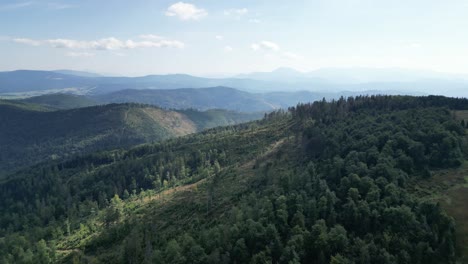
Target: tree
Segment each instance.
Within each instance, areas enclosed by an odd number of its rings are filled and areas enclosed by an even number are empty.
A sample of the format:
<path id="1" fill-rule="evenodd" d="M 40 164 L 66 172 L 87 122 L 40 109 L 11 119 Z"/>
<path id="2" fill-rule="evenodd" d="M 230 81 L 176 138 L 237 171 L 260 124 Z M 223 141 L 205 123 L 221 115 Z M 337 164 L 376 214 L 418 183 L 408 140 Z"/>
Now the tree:
<path id="1" fill-rule="evenodd" d="M 184 263 L 186 259 L 183 255 L 182 249 L 181 248 L 179 244 L 176 240 L 172 239 L 167 244 L 164 254 L 164 258 L 166 263 L 173 263 L 175 264 Z"/>
<path id="2" fill-rule="evenodd" d="M 45 241 L 46 240 L 41 239 L 36 245 L 36 256 L 35 258 L 38 264 L 47 264 L 52 263 L 52 260 L 49 253 L 50 250 L 47 245 Z"/>
<path id="3" fill-rule="evenodd" d="M 117 194 L 111 199 L 111 201 L 110 206 L 106 209 L 104 217 L 104 220 L 107 226 L 119 220 L 121 216 L 123 209 L 123 203 L 122 201 Z"/>
<path id="4" fill-rule="evenodd" d="M 234 246 L 232 256 L 234 261 L 239 264 L 243 263 L 247 263 L 248 258 L 249 254 L 247 247 L 243 238 L 241 238 L 237 240 Z"/>

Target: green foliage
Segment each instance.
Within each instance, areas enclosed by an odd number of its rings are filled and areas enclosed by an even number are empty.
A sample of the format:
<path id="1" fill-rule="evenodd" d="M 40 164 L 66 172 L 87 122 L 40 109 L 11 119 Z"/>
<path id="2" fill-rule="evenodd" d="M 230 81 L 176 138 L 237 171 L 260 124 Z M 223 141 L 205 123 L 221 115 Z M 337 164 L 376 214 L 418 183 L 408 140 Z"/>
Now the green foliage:
<path id="1" fill-rule="evenodd" d="M 85 107 L 93 106 L 98 104 L 97 102 L 90 98 L 83 96 L 79 95 L 59 93 L 49 94 L 37 96 L 19 100 L 16 101 L 29 104 L 34 104 L 42 106 L 49 109 L 53 109 L 57 110 L 62 109 L 71 109 Z"/>
<path id="2" fill-rule="evenodd" d="M 261 114 L 244 114 L 220 110 L 216 111 L 198 112 L 194 110 L 180 111 L 171 111 L 145 105 L 129 104 L 115 104 L 57 111 L 37 111 L 35 105 L 11 101 L 0 100 L 0 160 L 0 174 L 5 174 L 38 162 L 62 159 L 69 159 L 75 156 L 105 150 L 120 148 L 126 148 L 144 143 L 153 142 L 197 132 L 217 126 L 234 124 L 260 118 Z M 56 95 L 60 98 L 66 95 Z M 48 95 L 47 99 L 53 100 Z"/>
<path id="3" fill-rule="evenodd" d="M 429 169 L 457 167 L 462 160 L 464 133 L 448 108 L 457 109 L 466 107 L 466 101 L 434 97 L 360 97 L 298 106 L 287 112 L 273 112 L 260 121 L 235 126 L 212 129 L 201 133 L 122 151 L 106 152 L 38 166 L 23 171 L 0 183 L 0 217 L 1 235 L 6 238 L 0 241 L 0 255 L 12 262 L 18 261 L 25 253 L 19 254 L 17 248 L 54 259 L 53 241 L 59 241 L 60 250 L 76 250 L 81 253 L 67 254 L 99 263 L 406 263 L 455 263 L 454 222 L 436 204 L 423 201 L 406 188 L 415 180 L 430 176 Z"/>

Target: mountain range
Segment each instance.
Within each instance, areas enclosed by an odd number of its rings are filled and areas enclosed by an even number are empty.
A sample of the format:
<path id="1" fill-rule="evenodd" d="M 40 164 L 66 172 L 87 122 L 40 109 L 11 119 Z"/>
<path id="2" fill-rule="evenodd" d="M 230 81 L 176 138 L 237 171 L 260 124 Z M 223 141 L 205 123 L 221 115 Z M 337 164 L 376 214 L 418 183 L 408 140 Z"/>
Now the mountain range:
<path id="1" fill-rule="evenodd" d="M 106 77 L 97 75 L 93 73 L 77 72 L 68 70 L 50 71 L 37 71 L 23 70 L 8 72 L 0 72 L 0 96 L 5 97 L 10 96 L 27 96 L 53 92 L 68 92 L 76 94 L 99 95 L 129 89 L 158 89 L 201 88 L 221 86 L 234 88 L 250 92 L 275 92 L 296 91 L 331 92 L 336 93 L 344 91 L 361 92 L 369 90 L 377 90 L 384 91 L 391 90 L 406 94 L 424 93 L 429 94 L 439 94 L 449 96 L 468 96 L 468 76 L 424 71 L 417 71 L 397 69 L 373 69 L 361 68 L 339 69 L 322 69 L 306 73 L 287 68 L 281 68 L 271 72 L 262 72 L 238 75 L 228 78 L 205 78 L 183 74 L 151 75 L 139 77 Z"/>
<path id="2" fill-rule="evenodd" d="M 281 108 L 285 109 L 298 103 L 302 103 L 320 100 L 324 98 L 328 100 L 351 96 L 362 95 L 377 95 L 382 94 L 395 95 L 400 93 L 397 91 L 387 91 L 371 90 L 359 92 L 349 92 L 345 91 L 338 93 L 333 93 L 304 91 L 282 92 L 252 93 L 228 87 L 211 87 L 207 88 L 200 88 L 162 89 L 158 90 L 154 89 L 145 89 L 139 90 L 133 89 L 129 89 L 98 95 L 78 95 L 67 93 L 58 93 L 46 94 L 20 99 L 11 100 L 11 102 L 33 104 L 43 107 L 50 110 L 69 109 L 97 105 L 102 105 L 112 103 L 136 103 L 147 104 L 167 109 L 195 109 L 201 111 L 212 109 L 221 109 L 239 112 L 267 112 Z"/>

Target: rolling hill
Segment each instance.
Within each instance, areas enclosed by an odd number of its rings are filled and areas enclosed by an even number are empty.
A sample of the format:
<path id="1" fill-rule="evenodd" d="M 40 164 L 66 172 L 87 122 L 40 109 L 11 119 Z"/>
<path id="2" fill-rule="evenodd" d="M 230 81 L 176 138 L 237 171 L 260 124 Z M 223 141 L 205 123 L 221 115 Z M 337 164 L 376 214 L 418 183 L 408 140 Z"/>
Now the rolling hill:
<path id="1" fill-rule="evenodd" d="M 212 87 L 208 88 L 193 88 L 162 90 L 153 90 L 149 89 L 139 90 L 129 89 L 91 97 L 102 103 L 123 103 L 132 102 L 148 104 L 170 109 L 186 109 L 191 108 L 200 110 L 213 109 L 224 109 L 245 112 L 268 111 L 281 108 L 285 109 L 300 103 L 311 102 L 325 98 L 328 100 L 337 99 L 343 96 L 370 95 L 376 95 L 383 94 L 392 95 L 399 94 L 399 92 L 390 90 L 385 91 L 373 90 L 368 90 L 357 92 L 345 91 L 336 93 L 332 92 L 292 91 L 280 92 L 256 93 L 247 92 L 232 88 L 226 87 Z"/>
<path id="2" fill-rule="evenodd" d="M 76 155 L 101 150 L 127 147 L 147 142 L 152 142 L 193 133 L 215 126 L 229 125 L 254 119 L 261 118 L 262 114 L 243 114 L 225 111 L 205 112 L 192 111 L 189 115 L 182 112 L 163 110 L 152 106 L 131 104 L 115 104 L 56 111 L 37 105 L 14 101 L 0 101 L 0 145 L 0 172 L 11 171 L 20 167 L 51 159 L 68 158 Z"/>
<path id="3" fill-rule="evenodd" d="M 229 127 L 211 129 L 204 132 L 125 150 L 98 153 L 65 161 L 54 161 L 25 169 L 0 182 L 0 255 L 6 264 L 35 259 L 42 259 L 60 263 L 331 263 L 455 263 L 457 259 L 456 224 L 438 203 L 421 197 L 419 187 L 434 180 L 444 183 L 437 171 L 463 169 L 468 148 L 465 130 L 454 111 L 468 110 L 468 100 L 438 97 L 362 96 L 328 102 L 324 101 L 302 104 L 285 111 L 272 112 L 262 120 Z"/>
<path id="4" fill-rule="evenodd" d="M 58 109 L 69 109 L 85 107 L 97 105 L 99 103 L 89 97 L 79 95 L 59 93 L 54 94 L 50 94 L 37 96 L 23 99 L 17 100 L 19 102 L 23 102 L 29 104 L 33 104 L 40 105 L 46 108 L 60 110 Z"/>
<path id="5" fill-rule="evenodd" d="M 215 109 L 225 109 L 243 112 L 247 112 L 266 111 L 275 109 L 281 106 L 274 103 L 265 101 L 260 95 L 250 93 L 227 87 L 214 87 L 210 88 L 195 88 L 164 90 L 124 90 L 102 95 L 95 98 L 102 102 L 111 103 L 116 103 L 135 102 L 154 105 L 165 108 L 176 109 L 186 109 L 191 108 L 200 110 Z"/>

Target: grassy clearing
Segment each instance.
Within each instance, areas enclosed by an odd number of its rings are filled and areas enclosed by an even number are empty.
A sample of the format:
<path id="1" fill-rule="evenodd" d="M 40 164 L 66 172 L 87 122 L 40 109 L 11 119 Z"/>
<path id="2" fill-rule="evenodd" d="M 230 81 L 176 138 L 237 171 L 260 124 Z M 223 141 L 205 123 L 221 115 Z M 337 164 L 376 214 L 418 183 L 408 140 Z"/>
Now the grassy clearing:
<path id="1" fill-rule="evenodd" d="M 468 212 L 467 208 L 468 202 L 468 160 L 461 167 L 454 169 L 435 171 L 433 177 L 428 180 L 422 180 L 416 184 L 413 191 L 414 191 L 423 199 L 438 201 L 443 208 L 450 216 L 454 218 L 456 225 L 457 243 L 458 247 L 457 249 L 460 256 L 458 262 L 461 263 L 468 263 Z"/>
<path id="2" fill-rule="evenodd" d="M 455 115 L 455 118 L 458 120 L 468 120 L 468 111 L 466 110 L 461 110 L 457 111 L 454 111 Z"/>

